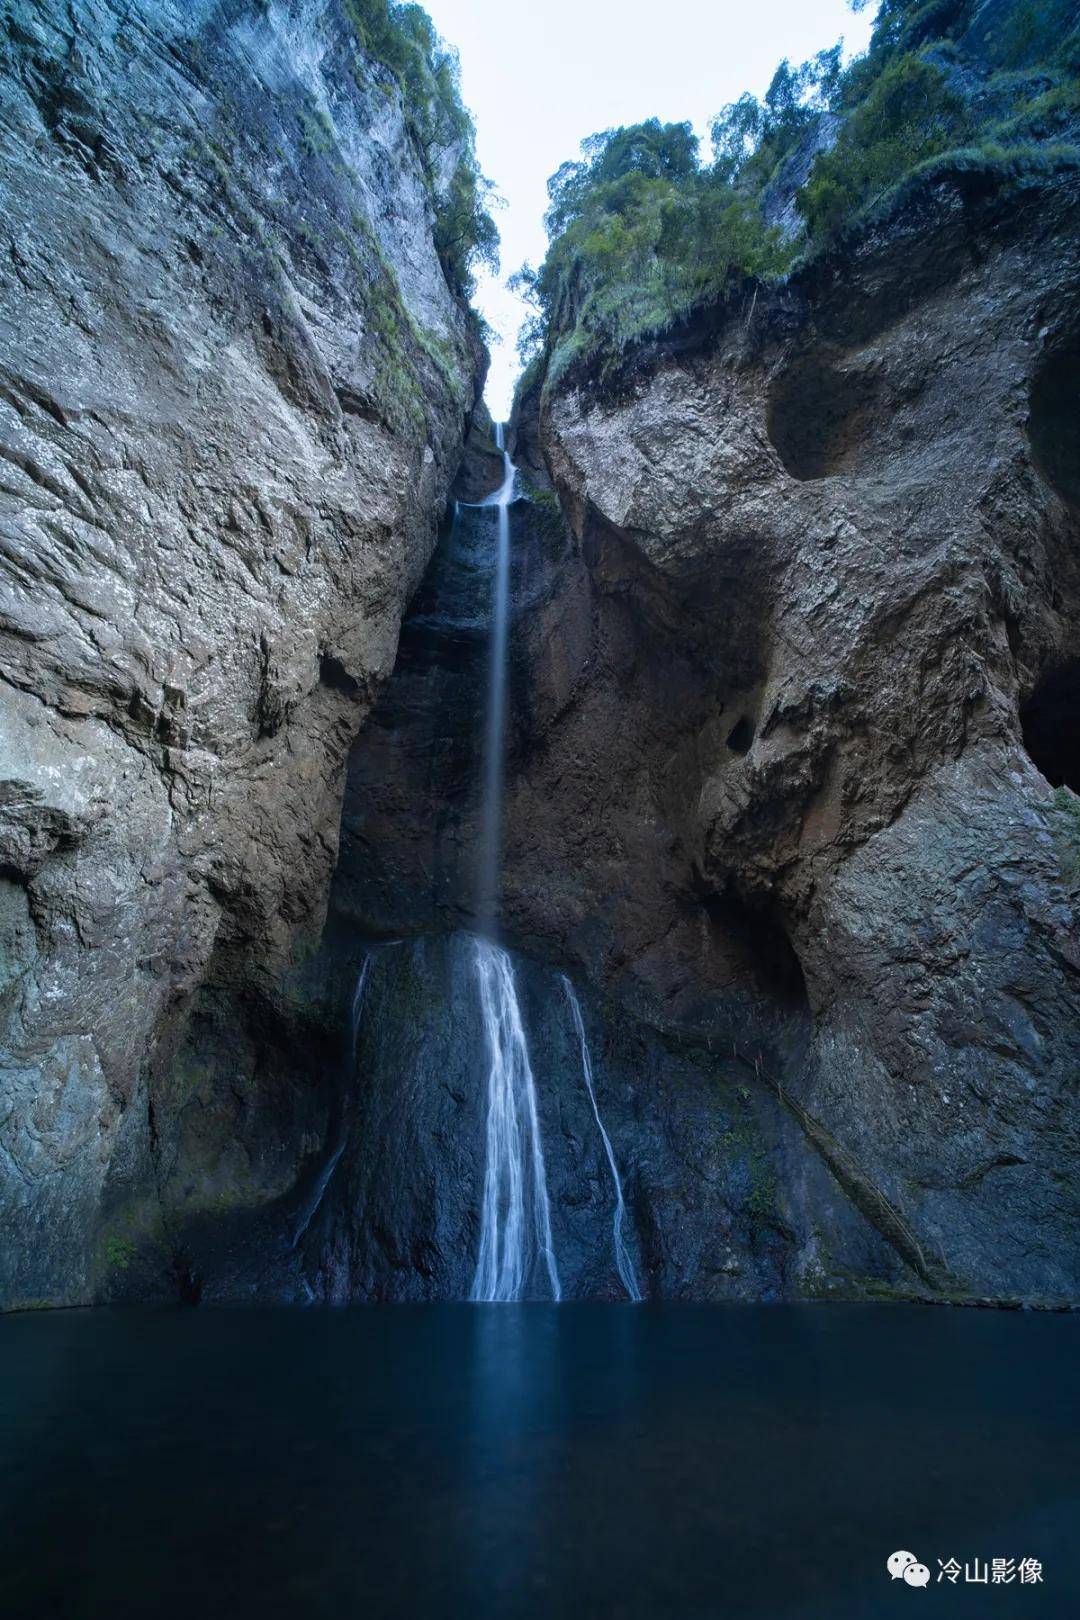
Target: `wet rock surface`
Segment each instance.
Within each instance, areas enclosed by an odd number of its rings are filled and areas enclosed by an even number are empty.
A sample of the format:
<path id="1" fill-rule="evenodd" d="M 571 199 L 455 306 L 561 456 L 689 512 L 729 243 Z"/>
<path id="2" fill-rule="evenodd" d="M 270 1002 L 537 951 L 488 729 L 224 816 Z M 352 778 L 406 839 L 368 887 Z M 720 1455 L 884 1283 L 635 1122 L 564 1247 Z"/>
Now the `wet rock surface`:
<path id="1" fill-rule="evenodd" d="M 477 1254 L 486 1059 L 471 953 L 495 516 L 480 506 L 502 469 L 474 395 L 483 355 L 433 253 L 429 199 L 395 99 L 331 0 L 230 7 L 101 4 L 5 8 L 2 128 L 10 253 L 0 274 L 0 692 L 0 1008 L 6 1021 L 1 1150 L 7 1305 L 114 1299 L 437 1299 L 467 1294 Z M 773 291 L 753 291 L 634 358 L 615 395 L 583 386 L 522 396 L 508 435 L 522 487 L 512 510 L 512 626 L 502 915 L 535 1072 L 558 1263 L 566 1297 L 620 1297 L 611 1238 L 613 1193 L 560 974 L 579 992 L 602 1114 L 623 1174 L 629 1243 L 646 1296 L 701 1299 L 889 1295 L 999 1300 L 1075 1298 L 1080 848 L 1080 521 L 1075 474 L 1077 184 L 968 172 L 914 186 L 893 212 Z"/>
<path id="2" fill-rule="evenodd" d="M 346 941 L 338 941 L 338 1021 L 356 1033 L 320 1049 L 321 1067 L 339 1093 L 334 1115 L 321 1131 L 312 1131 L 302 1174 L 256 1206 L 234 1204 L 224 1178 L 220 1206 L 184 1222 L 180 1272 L 169 1274 L 153 1244 L 141 1245 L 114 1286 L 114 1298 L 168 1297 L 178 1285 L 200 1300 L 285 1299 L 298 1303 L 467 1299 L 475 1271 L 484 1167 L 485 1049 L 472 936 L 455 933 L 388 942 L 349 958 Z M 890 1266 L 890 1246 L 851 1207 L 783 1107 L 738 1061 L 706 1048 L 690 1050 L 584 989 L 582 1007 L 599 1110 L 619 1166 L 626 1205 L 624 1234 L 643 1296 L 672 1299 L 767 1299 L 865 1289 Z M 613 1247 L 614 1185 L 583 1077 L 580 1045 L 561 978 L 554 969 L 515 954 L 513 968 L 536 1086 L 555 1254 L 563 1298 L 626 1299 Z M 304 1136 L 284 1052 L 275 1067 L 264 1061 L 260 1076 L 263 1117 L 253 1106 L 234 1129 L 230 1150 L 266 1167 L 274 1151 L 268 1118 L 286 1119 L 289 1097 L 293 1135 Z M 173 1169 L 208 1163 L 208 1141 L 193 1139 L 190 1121 Z M 534 1264 L 525 1297 L 551 1298 L 546 1274 Z M 324 961 L 318 976 L 323 987 L 335 980 Z M 363 997 L 353 999 L 363 970 Z"/>
<path id="3" fill-rule="evenodd" d="M 763 1290 L 891 1289 L 941 1297 L 1075 1297 L 1074 1079 L 1080 1065 L 1080 993 L 1075 912 L 1079 773 L 1071 734 L 1080 602 L 1067 392 L 1076 328 L 1076 182 L 1002 186 L 990 176 L 962 174 L 915 191 L 893 217 L 827 259 L 650 355 L 617 398 L 573 390 L 521 401 L 509 440 L 536 498 L 515 508 L 516 584 L 503 924 L 516 946 L 592 982 L 609 1018 L 656 1030 L 698 1075 L 702 1049 L 733 1055 L 718 1095 L 741 1084 L 768 1115 L 766 1155 L 793 1129 L 816 1172 L 786 1158 L 775 1173 L 787 1244 L 783 1283 L 764 1281 L 737 1235 L 737 1261 Z M 428 667 L 398 666 L 382 715 L 354 748 L 334 904 L 356 929 L 374 934 L 452 928 L 469 919 L 478 773 L 445 739 L 477 736 L 482 653 L 474 648 L 471 686 L 418 620 Z M 691 1219 L 701 1265 L 713 1264 L 718 1223 L 704 1210 Z M 561 1059 L 546 1071 L 561 1097 L 575 1077 Z M 643 1110 L 661 1082 L 647 1065 L 640 1078 Z M 552 515 L 541 455 L 570 526 Z M 702 1153 L 716 1134 L 701 1118 L 694 1129 Z"/>
<path id="4" fill-rule="evenodd" d="M 329 1107 L 307 1076 L 294 1108 L 252 1056 L 244 1022 L 285 1030 L 282 977 L 300 942 L 318 934 L 336 848 L 345 755 L 395 657 L 400 618 L 430 556 L 483 360 L 470 317 L 450 292 L 432 242 L 433 204 L 392 77 L 363 53 L 346 9 L 332 0 L 223 5 L 82 1 L 78 4 L 5 4 L 0 23 L 0 110 L 7 244 L 0 273 L 0 912 L 2 932 L 4 1303 L 83 1302 L 119 1285 L 150 1238 L 174 1260 L 173 1219 L 161 1202 L 173 1138 L 203 1133 L 202 1161 L 177 1195 L 192 1205 L 260 1200 L 294 1174 L 311 1114 Z M 276 1164 L 252 1169 L 239 1143 L 249 1108 L 279 1140 Z M 185 1076 L 202 1062 L 198 1130 L 182 1105 Z M 195 1048 L 176 1057 L 195 997 Z"/>

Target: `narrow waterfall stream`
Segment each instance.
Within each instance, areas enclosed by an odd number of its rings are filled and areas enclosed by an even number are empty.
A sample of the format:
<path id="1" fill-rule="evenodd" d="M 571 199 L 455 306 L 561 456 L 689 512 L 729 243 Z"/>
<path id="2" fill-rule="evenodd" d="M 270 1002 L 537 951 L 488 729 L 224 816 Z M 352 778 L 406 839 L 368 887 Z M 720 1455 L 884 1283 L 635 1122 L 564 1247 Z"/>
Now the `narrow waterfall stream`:
<path id="1" fill-rule="evenodd" d="M 482 505 L 497 508 L 497 534 L 491 623 L 483 775 L 482 813 L 479 852 L 477 896 L 478 915 L 483 928 L 493 927 L 498 911 L 502 824 L 510 584 L 510 527 L 509 508 L 515 493 L 516 471 L 505 448 L 504 424 L 496 425 L 496 443 L 503 456 L 504 477 L 501 485 Z"/>
<path id="2" fill-rule="evenodd" d="M 630 1299 L 635 1302 L 641 1302 L 643 1297 L 637 1282 L 634 1266 L 623 1236 L 625 1202 L 620 1174 L 610 1139 L 602 1121 L 595 1093 L 591 1061 L 580 1004 L 569 979 L 564 975 L 560 975 L 581 1047 L 583 1076 L 597 1126 L 602 1140 L 614 1187 L 616 1200 L 613 1222 L 613 1245 L 615 1261 L 619 1276 Z"/>
<path id="3" fill-rule="evenodd" d="M 509 954 L 489 938 L 477 937 L 473 943 L 488 1064 L 484 1183 L 479 1251 L 471 1295 L 474 1301 L 515 1301 L 529 1296 L 545 1275 L 553 1300 L 562 1298 L 552 1241 L 549 1204 L 534 1082 Z M 498 915 L 501 853 L 510 583 L 510 505 L 515 493 L 516 471 L 505 448 L 504 425 L 497 425 L 496 442 L 503 455 L 504 478 L 500 488 L 482 504 L 497 508 L 497 534 L 490 645 L 477 896 L 478 919 L 484 931 L 494 931 Z"/>
<path id="4" fill-rule="evenodd" d="M 353 1064 L 355 1068 L 357 1053 L 357 1044 L 359 1033 L 365 992 L 371 961 L 370 952 L 364 958 L 357 980 L 351 1006 L 351 1048 Z"/>
<path id="5" fill-rule="evenodd" d="M 528 1296 L 533 1268 L 543 1265 L 554 1301 L 562 1295 L 553 1248 L 544 1159 L 537 1114 L 534 1081 L 508 952 L 478 936 L 474 942 L 483 1023 L 489 1058 L 485 1170 L 479 1254 L 471 1297 L 478 1301 L 514 1301 Z"/>

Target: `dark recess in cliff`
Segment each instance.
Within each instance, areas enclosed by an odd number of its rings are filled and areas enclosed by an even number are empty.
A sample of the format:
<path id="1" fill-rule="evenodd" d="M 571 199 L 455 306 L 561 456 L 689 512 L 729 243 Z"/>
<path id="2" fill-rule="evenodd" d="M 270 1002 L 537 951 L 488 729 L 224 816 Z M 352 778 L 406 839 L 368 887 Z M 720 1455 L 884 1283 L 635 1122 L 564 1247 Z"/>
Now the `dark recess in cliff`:
<path id="1" fill-rule="evenodd" d="M 863 433 L 876 401 L 877 389 L 873 376 L 848 373 L 815 355 L 797 361 L 781 374 L 771 394 L 768 413 L 768 433 L 788 473 L 803 482 L 830 476 L 843 469 L 857 454 Z"/>
<path id="2" fill-rule="evenodd" d="M 1037 374 L 1032 388 L 1029 431 L 1036 464 L 1062 497 L 1073 506 L 1080 507 L 1080 338 L 1072 332 L 1068 338 L 1055 344 L 1047 354 Z"/>
<path id="3" fill-rule="evenodd" d="M 1080 659 L 1073 659 L 1043 678 L 1021 711 L 1024 742 L 1030 756 L 1047 781 L 1054 787 L 1066 786 L 1080 794 Z"/>
<path id="4" fill-rule="evenodd" d="M 725 892 L 706 895 L 703 900 L 704 909 L 719 944 L 739 960 L 748 980 L 755 985 L 762 997 L 787 1016 L 801 1023 L 810 1020 L 806 986 L 800 962 L 782 924 L 768 905 L 750 903 L 731 886 Z"/>

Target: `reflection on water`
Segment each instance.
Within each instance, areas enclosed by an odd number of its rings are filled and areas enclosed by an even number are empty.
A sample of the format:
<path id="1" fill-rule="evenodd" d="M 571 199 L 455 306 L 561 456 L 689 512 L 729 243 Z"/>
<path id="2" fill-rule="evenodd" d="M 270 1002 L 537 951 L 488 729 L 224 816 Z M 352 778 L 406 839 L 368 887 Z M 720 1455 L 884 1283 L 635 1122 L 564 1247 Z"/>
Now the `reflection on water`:
<path id="1" fill-rule="evenodd" d="M 947 1616 L 1065 1616 L 1080 1613 L 1074 1532 L 1078 1474 L 1071 1400 L 1076 1318 L 890 1307 L 727 1308 L 503 1305 L 360 1308 L 338 1311 L 109 1311 L 32 1315 L 0 1321 L 7 1555 L 0 1563 L 0 1614 L 23 1617 L 226 1616 L 471 1617 L 609 1616 L 621 1620 L 747 1616 L 771 1620 L 879 1620 L 921 1604 Z M 938 1560 L 1037 1556 L 1046 1570 L 1043 1587 L 936 1587 Z M 884 1560 L 898 1548 L 911 1549 L 933 1572 L 930 1596 L 889 1581 Z"/>

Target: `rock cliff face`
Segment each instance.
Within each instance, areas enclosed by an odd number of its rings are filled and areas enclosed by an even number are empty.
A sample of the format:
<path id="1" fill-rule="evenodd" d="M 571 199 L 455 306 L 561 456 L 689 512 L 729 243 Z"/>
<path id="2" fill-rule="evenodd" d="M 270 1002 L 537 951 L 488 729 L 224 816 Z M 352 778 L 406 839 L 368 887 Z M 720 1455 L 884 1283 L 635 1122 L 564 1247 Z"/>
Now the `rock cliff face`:
<path id="1" fill-rule="evenodd" d="M 427 564 L 474 402 L 482 357 L 470 315 L 450 292 L 433 245 L 433 202 L 392 75 L 364 52 L 340 0 L 7 2 L 0 17 L 0 95 L 5 237 L 0 289 L 0 999 L 5 1022 L 2 1123 L 3 1304 L 83 1301 L 115 1293 L 150 1244 L 160 1273 L 186 1287 L 175 1213 L 259 1203 L 293 1178 L 334 1106 L 307 1068 L 299 1097 L 282 1096 L 273 1065 L 255 1084 L 250 1027 L 272 1041 L 291 964 L 319 930 L 336 849 L 345 755 L 394 659 L 401 614 Z M 250 1115 L 267 1127 L 266 1155 L 248 1153 L 242 1121 Z M 192 1035 L 210 1025 L 232 1032 L 212 1053 Z M 198 1120 L 184 1110 L 199 1064 Z"/>
<path id="2" fill-rule="evenodd" d="M 594 606 L 564 680 L 567 699 L 537 740 L 510 794 L 513 923 L 521 938 L 551 940 L 658 1023 L 701 1031 L 733 1011 L 720 1033 L 743 1045 L 746 948 L 764 975 L 781 939 L 794 954 L 806 1047 L 772 1065 L 772 1084 L 850 1198 L 925 1286 L 998 1294 L 1076 1295 L 1075 1077 L 1080 1067 L 1080 968 L 1076 908 L 1080 773 L 1080 507 L 1076 482 L 1077 181 L 1002 186 L 988 175 L 960 173 L 914 194 L 896 215 L 769 297 L 748 298 L 669 352 L 649 354 L 617 403 L 566 391 L 544 401 L 541 444 L 588 567 Z M 830 1264 L 821 1244 L 800 1257 L 807 1275 Z M 788 1186 L 779 1201 L 800 1210 L 802 1191 Z"/>
<path id="3" fill-rule="evenodd" d="M 1015 184 L 970 171 L 916 190 L 898 212 L 771 294 L 754 292 L 638 358 L 618 397 L 571 388 L 520 400 L 511 443 L 537 498 L 515 508 L 514 690 L 503 921 L 515 945 L 588 981 L 598 1085 L 629 1166 L 636 1230 L 682 1234 L 641 1262 L 655 1291 L 706 1296 L 882 1292 L 1051 1299 L 1076 1296 L 1075 1076 L 1080 1068 L 1080 968 L 1076 932 L 1080 767 L 1074 711 L 1080 692 L 1080 511 L 1076 481 L 1077 183 Z M 443 622 L 420 597 L 382 707 L 353 750 L 333 908 L 351 927 L 377 936 L 457 927 L 469 917 L 476 809 L 480 612 L 460 607 Z M 533 1011 L 538 1078 L 572 1111 L 581 1076 Z M 545 1134 L 557 1226 L 581 1195 L 581 1172 L 556 1125 Z M 468 568 L 444 549 L 440 564 L 467 593 Z M 570 522 L 565 530 L 543 485 L 546 464 Z M 627 1028 L 638 1030 L 637 1060 L 626 1062 Z"/>
<path id="4" fill-rule="evenodd" d="M 482 355 L 433 250 L 432 202 L 392 79 L 364 53 L 338 0 L 123 5 L 4 7 L 5 256 L 0 264 L 0 1002 L 7 1025 L 1 1134 L 5 1305 L 125 1298 L 425 1299 L 467 1293 L 478 1245 L 485 1058 L 470 960 L 494 533 L 491 511 L 441 524 L 448 496 L 481 501 L 502 473 L 475 396 Z M 510 432 L 524 493 L 510 511 L 514 558 L 503 909 L 537 1081 L 556 1251 L 566 1297 L 615 1297 L 611 1187 L 560 973 L 578 986 L 600 1107 L 622 1169 L 633 1260 L 648 1295 L 705 1299 L 888 1295 L 1076 1298 L 1075 1077 L 1080 1070 L 1080 689 L 1079 188 L 1075 177 L 1007 179 L 971 166 L 909 188 L 902 203 L 776 289 L 747 292 L 631 357 L 616 390 L 571 380 L 521 397 Z"/>

